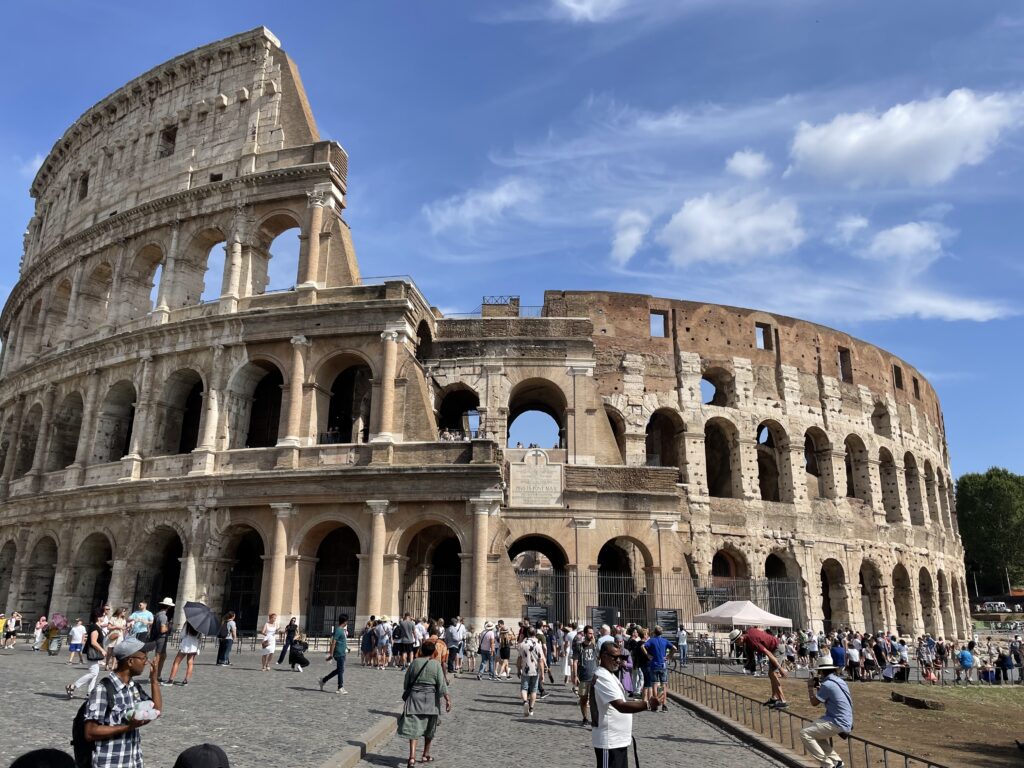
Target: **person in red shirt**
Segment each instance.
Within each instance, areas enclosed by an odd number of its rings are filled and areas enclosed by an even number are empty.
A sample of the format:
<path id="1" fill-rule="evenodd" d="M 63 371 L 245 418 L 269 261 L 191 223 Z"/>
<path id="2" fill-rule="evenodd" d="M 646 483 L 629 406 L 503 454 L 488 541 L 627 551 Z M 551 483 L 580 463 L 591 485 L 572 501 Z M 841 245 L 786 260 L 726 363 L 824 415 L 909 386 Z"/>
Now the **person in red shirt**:
<path id="1" fill-rule="evenodd" d="M 783 709 L 789 706 L 782 689 L 781 678 L 786 677 L 786 672 L 777 658 L 775 652 L 779 642 L 775 636 L 758 628 L 749 628 L 743 631 L 734 629 L 730 634 L 730 639 L 736 643 L 738 649 L 743 650 L 752 655 L 759 652 L 766 655 L 769 666 L 768 675 L 771 687 L 771 697 L 765 704 L 771 708 Z"/>

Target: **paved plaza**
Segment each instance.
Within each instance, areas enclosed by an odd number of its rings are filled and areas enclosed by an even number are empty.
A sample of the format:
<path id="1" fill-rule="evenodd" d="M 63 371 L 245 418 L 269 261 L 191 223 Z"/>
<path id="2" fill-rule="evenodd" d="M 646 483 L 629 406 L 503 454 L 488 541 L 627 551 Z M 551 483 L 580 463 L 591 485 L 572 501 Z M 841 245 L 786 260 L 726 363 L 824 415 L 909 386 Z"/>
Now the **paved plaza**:
<path id="1" fill-rule="evenodd" d="M 402 673 L 361 668 L 354 653 L 346 675 L 347 697 L 333 693 L 333 680 L 323 694 L 317 688 L 317 677 L 332 669 L 321 652 L 310 653 L 311 668 L 296 674 L 283 665 L 266 674 L 259 671 L 259 657 L 250 651 L 235 654 L 231 668 L 216 668 L 212 650 L 201 652 L 190 686 L 164 687 L 164 717 L 142 730 L 146 768 L 169 768 L 182 748 L 206 741 L 224 746 L 235 768 L 259 768 L 269 761 L 297 768 L 316 768 L 381 720 L 399 712 Z M 435 751 L 441 766 L 477 766 L 481 759 L 520 759 L 556 757 L 563 768 L 589 768 L 593 763 L 589 731 L 579 726 L 579 711 L 569 690 L 560 685 L 550 686 L 551 696 L 538 703 L 535 718 L 523 719 L 517 681 L 478 681 L 473 677 L 453 681 L 454 711 L 442 720 Z M 52 658 L 21 645 L 12 650 L 0 651 L 0 766 L 6 766 L 15 756 L 34 748 L 55 747 L 70 751 L 71 722 L 84 697 L 84 690 L 69 702 L 62 688 L 86 670 L 66 665 L 66 651 Z M 710 768 L 740 765 L 765 768 L 780 765 L 678 706 L 671 704 L 669 713 L 643 713 L 634 719 L 642 766 L 684 762 Z M 404 764 L 407 744 L 394 736 L 365 757 L 362 767 Z"/>

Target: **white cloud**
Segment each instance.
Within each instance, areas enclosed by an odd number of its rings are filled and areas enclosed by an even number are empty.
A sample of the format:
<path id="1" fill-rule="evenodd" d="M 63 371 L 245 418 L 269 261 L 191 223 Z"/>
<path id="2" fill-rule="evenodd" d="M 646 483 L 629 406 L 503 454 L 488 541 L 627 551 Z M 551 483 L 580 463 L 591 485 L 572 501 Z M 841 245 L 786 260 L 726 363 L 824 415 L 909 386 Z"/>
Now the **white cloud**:
<path id="1" fill-rule="evenodd" d="M 913 271 L 923 270 L 942 255 L 944 242 L 953 236 L 953 231 L 935 222 L 909 222 L 876 233 L 862 254 L 868 259 L 885 262 L 900 262 L 904 268 Z"/>
<path id="2" fill-rule="evenodd" d="M 642 212 L 634 210 L 626 210 L 617 219 L 611 254 L 612 261 L 620 266 L 624 266 L 636 253 L 641 246 L 650 226 L 650 217 Z"/>
<path id="3" fill-rule="evenodd" d="M 671 261 L 679 266 L 702 262 L 743 263 L 759 257 L 778 255 L 798 247 L 807 236 L 800 225 L 800 212 L 793 202 L 785 199 L 773 200 L 764 193 L 743 196 L 727 193 L 722 195 L 709 194 L 687 200 L 658 235 L 658 241 L 668 247 Z"/>
<path id="4" fill-rule="evenodd" d="M 629 0 L 553 0 L 552 9 L 553 14 L 557 17 L 567 18 L 574 22 L 603 22 L 609 20 L 630 5 Z"/>
<path id="5" fill-rule="evenodd" d="M 726 171 L 734 175 L 750 180 L 761 178 L 771 170 L 772 164 L 764 154 L 748 149 L 736 151 L 726 162 Z"/>
<path id="6" fill-rule="evenodd" d="M 424 205 L 421 209 L 434 235 L 452 229 L 470 230 L 482 224 L 493 224 L 511 209 L 516 209 L 536 201 L 540 196 L 540 187 L 531 180 L 513 177 L 506 179 L 489 189 L 477 189 Z"/>
<path id="7" fill-rule="evenodd" d="M 992 153 L 1001 137 L 1007 130 L 1020 124 L 1024 114 L 1022 94 L 993 93 L 981 96 L 968 89 L 958 89 L 942 97 L 896 105 L 883 113 L 865 112 L 838 115 L 829 122 L 815 125 L 802 121 L 791 145 L 792 170 L 828 179 L 834 179 L 855 188 L 870 185 L 907 184 L 914 186 L 931 186 L 947 181 L 962 167 L 980 164 Z"/>
<path id="8" fill-rule="evenodd" d="M 869 223 L 868 219 L 861 215 L 855 214 L 851 214 L 843 217 L 835 224 L 835 235 L 833 241 L 844 245 L 848 245 L 862 232 L 869 227 Z"/>

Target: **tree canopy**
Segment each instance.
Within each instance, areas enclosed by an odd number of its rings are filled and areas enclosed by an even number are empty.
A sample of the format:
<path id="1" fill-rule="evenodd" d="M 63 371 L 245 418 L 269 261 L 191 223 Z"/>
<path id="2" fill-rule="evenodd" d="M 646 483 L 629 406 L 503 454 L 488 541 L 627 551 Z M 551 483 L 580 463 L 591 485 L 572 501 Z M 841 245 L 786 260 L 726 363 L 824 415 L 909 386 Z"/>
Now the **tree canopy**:
<path id="1" fill-rule="evenodd" d="M 1001 468 L 991 468 L 983 474 L 974 473 L 962 475 L 957 482 L 956 508 L 959 528 L 965 552 L 965 559 L 969 570 L 976 571 L 978 586 L 983 594 L 1005 593 L 1007 572 L 1014 587 L 1024 585 L 1024 477 Z"/>

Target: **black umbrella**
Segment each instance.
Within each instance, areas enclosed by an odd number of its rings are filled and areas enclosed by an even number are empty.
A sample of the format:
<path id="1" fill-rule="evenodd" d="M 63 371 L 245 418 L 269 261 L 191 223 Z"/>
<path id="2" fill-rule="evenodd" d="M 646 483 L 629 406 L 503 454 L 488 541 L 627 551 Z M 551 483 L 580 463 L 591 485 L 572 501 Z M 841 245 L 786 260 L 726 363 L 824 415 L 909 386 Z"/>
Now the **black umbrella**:
<path id="1" fill-rule="evenodd" d="M 217 634 L 220 626 L 220 622 L 216 614 L 208 607 L 202 603 L 189 601 L 184 606 L 184 613 L 185 619 L 199 635 L 213 636 Z"/>

